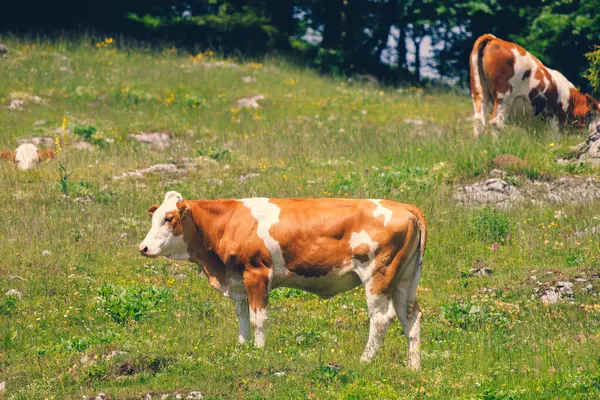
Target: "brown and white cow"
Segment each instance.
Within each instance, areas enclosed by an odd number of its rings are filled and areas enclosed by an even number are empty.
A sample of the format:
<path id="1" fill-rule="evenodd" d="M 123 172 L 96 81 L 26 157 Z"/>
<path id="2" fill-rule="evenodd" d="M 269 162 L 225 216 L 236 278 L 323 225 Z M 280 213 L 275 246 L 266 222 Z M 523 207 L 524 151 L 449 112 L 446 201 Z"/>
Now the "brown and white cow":
<path id="1" fill-rule="evenodd" d="M 545 66 L 534 56 L 521 47 L 513 43 L 499 39 L 490 34 L 484 34 L 476 40 L 470 56 L 470 83 L 474 108 L 474 123 L 473 132 L 476 137 L 483 132 L 485 125 L 485 108 L 492 106 L 491 124 L 493 135 L 504 128 L 506 117 L 524 115 L 540 115 L 549 119 L 556 128 L 569 124 L 581 130 L 588 126 L 590 135 L 600 130 L 600 103 L 587 94 L 583 94 L 559 72 Z"/>
<path id="2" fill-rule="evenodd" d="M 152 257 L 163 256 L 174 259 L 189 260 L 201 266 L 211 285 L 235 301 L 237 316 L 240 322 L 238 341 L 245 344 L 250 338 L 250 324 L 255 328 L 254 343 L 258 348 L 264 346 L 269 290 L 280 287 L 298 288 L 328 298 L 362 284 L 365 288 L 370 319 L 369 339 L 360 361 L 371 361 L 382 343 L 395 314 L 400 319 L 409 347 L 409 368 L 420 369 L 420 322 L 422 314 L 416 300 L 416 290 L 420 276 L 426 239 L 426 222 L 420 210 L 413 206 L 385 200 L 317 199 L 285 199 L 251 198 L 239 200 L 184 200 L 181 194 L 171 191 L 166 194 L 162 204 L 150 207 L 148 211 L 152 218 L 152 227 L 139 247 L 141 254 Z"/>
<path id="3" fill-rule="evenodd" d="M 44 162 L 55 158 L 56 154 L 53 150 L 47 149 L 40 152 L 34 144 L 28 143 L 23 143 L 14 151 L 4 151 L 0 152 L 0 158 L 7 161 L 14 162 L 19 169 L 23 170 L 27 170 L 31 169 L 41 162 Z"/>

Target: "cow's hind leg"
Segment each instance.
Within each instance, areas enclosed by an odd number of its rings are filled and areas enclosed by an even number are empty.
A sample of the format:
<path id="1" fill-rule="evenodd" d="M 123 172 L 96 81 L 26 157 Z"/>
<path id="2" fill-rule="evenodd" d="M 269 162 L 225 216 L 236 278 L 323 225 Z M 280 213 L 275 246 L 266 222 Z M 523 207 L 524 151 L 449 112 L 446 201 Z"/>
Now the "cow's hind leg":
<path id="1" fill-rule="evenodd" d="M 492 125 L 492 133 L 495 138 L 503 129 L 505 125 L 505 121 L 510 111 L 512 104 L 512 100 L 510 90 L 505 93 L 497 93 L 493 101 L 494 103 L 493 107 L 492 116 L 490 122 Z"/>
<path id="2" fill-rule="evenodd" d="M 394 310 L 389 297 L 383 294 L 370 294 L 368 285 L 365 285 L 367 296 L 367 302 L 370 321 L 370 326 L 368 342 L 361 357 L 361 362 L 367 362 L 371 361 L 383 343 L 389 327 L 394 317 Z"/>
<path id="3" fill-rule="evenodd" d="M 404 269 L 396 284 L 392 299 L 396 314 L 402 325 L 404 334 L 408 343 L 408 365 L 409 369 L 417 370 L 421 368 L 420 347 L 421 343 L 420 338 L 420 326 L 422 315 L 416 299 L 416 290 L 420 276 L 420 269 L 418 261 L 419 256 L 417 254 Z"/>

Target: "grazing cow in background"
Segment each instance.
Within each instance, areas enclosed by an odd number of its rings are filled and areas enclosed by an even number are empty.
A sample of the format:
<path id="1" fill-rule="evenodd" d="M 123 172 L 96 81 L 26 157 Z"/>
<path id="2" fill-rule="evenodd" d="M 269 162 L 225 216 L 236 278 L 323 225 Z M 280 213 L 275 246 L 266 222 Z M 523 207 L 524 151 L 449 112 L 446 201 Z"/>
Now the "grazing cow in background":
<path id="1" fill-rule="evenodd" d="M 474 108 L 474 135 L 477 136 L 483 132 L 485 125 L 485 108 L 493 104 L 491 122 L 493 135 L 503 129 L 507 116 L 528 115 L 540 115 L 550 119 L 554 126 L 559 127 L 569 124 L 581 130 L 588 126 L 590 135 L 600 130 L 600 103 L 587 94 L 583 94 L 559 72 L 545 66 L 534 56 L 518 45 L 499 39 L 492 35 L 486 34 L 477 39 L 470 56 L 470 83 Z"/>
<path id="2" fill-rule="evenodd" d="M 369 339 L 360 361 L 371 361 L 382 343 L 395 314 L 400 319 L 409 347 L 409 368 L 420 369 L 420 323 L 422 314 L 416 300 L 416 290 L 420 276 L 426 239 L 426 222 L 420 210 L 413 206 L 385 200 L 317 199 L 283 199 L 253 198 L 238 200 L 184 200 L 180 193 L 167 192 L 162 204 L 150 207 L 148 211 L 152 218 L 152 227 L 138 249 L 145 256 L 189 260 L 201 265 L 210 285 L 235 301 L 237 315 L 240 323 L 238 341 L 243 344 L 250 339 L 250 324 L 255 328 L 254 343 L 258 348 L 264 346 L 269 290 L 279 287 L 290 287 L 312 292 L 324 298 L 328 298 L 362 284 L 365 288 L 370 319 Z"/>
<path id="3" fill-rule="evenodd" d="M 47 161 L 56 157 L 55 151 L 49 149 L 38 151 L 37 147 L 30 143 L 23 143 L 14 151 L 4 151 L 0 152 L 0 159 L 2 159 L 13 162 L 22 170 L 28 170 L 34 167 L 41 162 Z"/>

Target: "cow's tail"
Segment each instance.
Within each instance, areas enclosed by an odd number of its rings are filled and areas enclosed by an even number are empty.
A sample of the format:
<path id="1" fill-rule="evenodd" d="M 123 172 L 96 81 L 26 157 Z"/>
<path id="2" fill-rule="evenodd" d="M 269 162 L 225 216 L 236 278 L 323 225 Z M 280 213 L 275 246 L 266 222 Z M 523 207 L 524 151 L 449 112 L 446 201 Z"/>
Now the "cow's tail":
<path id="1" fill-rule="evenodd" d="M 486 90 L 485 86 L 483 70 L 483 55 L 485 48 L 492 40 L 496 39 L 496 37 L 490 34 L 484 34 L 477 39 L 474 44 L 470 56 L 470 81 L 471 91 L 474 109 L 473 124 L 474 122 L 473 130 L 474 136 L 479 136 L 483 131 L 485 125 L 484 104 L 485 100 L 484 91 Z"/>

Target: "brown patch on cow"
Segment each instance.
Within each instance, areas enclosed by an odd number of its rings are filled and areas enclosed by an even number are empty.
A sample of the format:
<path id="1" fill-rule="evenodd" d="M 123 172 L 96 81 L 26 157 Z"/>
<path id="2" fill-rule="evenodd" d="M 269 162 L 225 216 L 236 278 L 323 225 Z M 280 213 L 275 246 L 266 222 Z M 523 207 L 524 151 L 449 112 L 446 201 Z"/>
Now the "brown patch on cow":
<path id="1" fill-rule="evenodd" d="M 572 116 L 573 124 L 577 129 L 583 130 L 585 127 L 587 117 L 591 111 L 590 107 L 590 103 L 589 99 L 595 100 L 588 95 L 584 95 L 574 88 L 570 88 L 570 92 L 568 113 Z"/>
<path id="2" fill-rule="evenodd" d="M 0 153 L 0 159 L 4 159 L 4 160 L 13 162 L 15 161 L 16 153 L 13 151 L 3 151 L 1 152 Z"/>
<path id="3" fill-rule="evenodd" d="M 366 244 L 362 244 L 358 246 L 353 250 L 353 258 L 363 263 L 368 261 L 370 260 L 370 256 L 371 248 Z"/>
<path id="4" fill-rule="evenodd" d="M 45 150 L 37 152 L 39 158 L 41 162 L 49 161 L 50 160 L 56 158 L 56 154 L 53 150 L 49 149 L 45 149 Z"/>
<path id="5" fill-rule="evenodd" d="M 183 234 L 183 226 L 181 216 L 179 211 L 170 211 L 165 213 L 165 221 L 169 227 L 174 236 L 179 236 Z"/>

